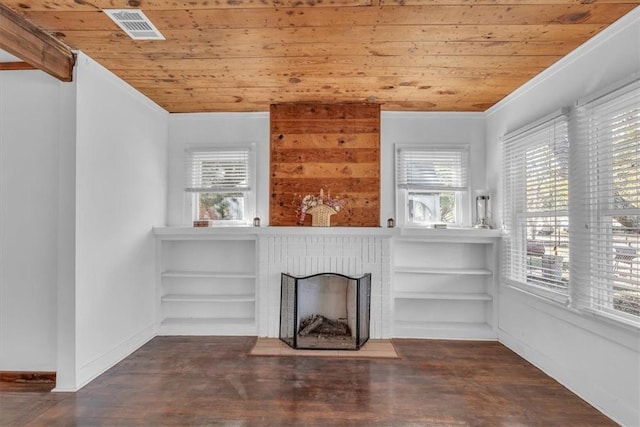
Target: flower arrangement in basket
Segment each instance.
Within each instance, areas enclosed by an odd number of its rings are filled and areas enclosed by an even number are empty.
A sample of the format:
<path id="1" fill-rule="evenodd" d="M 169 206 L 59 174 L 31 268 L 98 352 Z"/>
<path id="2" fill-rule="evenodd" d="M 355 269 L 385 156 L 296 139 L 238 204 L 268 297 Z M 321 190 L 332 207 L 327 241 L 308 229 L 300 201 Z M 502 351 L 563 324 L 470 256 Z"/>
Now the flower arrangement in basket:
<path id="1" fill-rule="evenodd" d="M 313 195 L 307 195 L 303 197 L 298 196 L 299 201 L 296 209 L 296 213 L 298 220 L 298 225 L 303 225 L 307 214 L 312 215 L 312 226 L 330 226 L 330 216 L 339 212 L 347 201 L 344 199 L 332 198 L 328 192 L 326 196 L 321 188 L 319 196 Z"/>

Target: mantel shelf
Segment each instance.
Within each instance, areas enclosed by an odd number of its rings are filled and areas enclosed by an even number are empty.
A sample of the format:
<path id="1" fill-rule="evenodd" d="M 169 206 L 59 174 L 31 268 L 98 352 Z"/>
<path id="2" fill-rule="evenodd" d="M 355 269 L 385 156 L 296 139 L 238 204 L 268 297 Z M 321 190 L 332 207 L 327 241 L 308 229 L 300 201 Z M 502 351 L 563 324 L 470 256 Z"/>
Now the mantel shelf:
<path id="1" fill-rule="evenodd" d="M 296 226 L 292 227 L 282 226 L 268 226 L 262 227 L 240 226 L 193 227 L 187 226 L 171 226 L 167 227 L 153 227 L 153 234 L 162 240 L 247 240 L 256 239 L 261 236 L 325 236 L 330 237 L 339 236 L 380 237 L 396 238 L 403 240 L 413 240 L 433 242 L 486 243 L 491 243 L 501 236 L 501 232 L 497 230 L 481 230 L 470 228 L 435 229 L 429 228 L 408 228 L 402 227 L 394 228 L 372 227 L 326 227 Z"/>

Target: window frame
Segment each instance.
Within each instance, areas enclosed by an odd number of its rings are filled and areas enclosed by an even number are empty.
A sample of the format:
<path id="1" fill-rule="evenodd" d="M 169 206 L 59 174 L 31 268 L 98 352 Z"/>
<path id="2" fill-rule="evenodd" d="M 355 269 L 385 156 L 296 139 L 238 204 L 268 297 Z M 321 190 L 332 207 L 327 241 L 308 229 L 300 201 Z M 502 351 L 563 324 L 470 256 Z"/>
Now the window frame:
<path id="1" fill-rule="evenodd" d="M 549 260 L 547 253 L 540 254 L 540 266 L 534 266 L 534 261 L 539 261 L 529 250 L 529 235 L 530 219 L 539 218 L 555 218 L 554 227 L 556 235 L 555 256 L 557 257 L 557 247 L 560 240 L 557 218 L 566 218 L 566 229 L 570 231 L 571 221 L 569 194 L 571 157 L 569 152 L 571 145 L 569 130 L 569 109 L 560 109 L 507 134 L 502 138 L 503 154 L 502 164 L 503 170 L 503 207 L 505 236 L 503 240 L 503 279 L 509 285 L 553 301 L 567 304 L 571 287 L 571 241 L 569 231 L 566 238 L 569 268 L 565 271 L 569 278 L 564 288 L 552 283 L 558 281 L 544 276 L 556 273 L 544 265 L 545 256 Z M 549 172 L 554 174 L 561 163 L 562 155 L 566 155 L 567 166 L 565 183 L 559 184 L 555 179 L 546 194 L 542 190 L 534 195 L 539 198 L 553 193 L 554 209 L 540 210 L 530 209 L 528 170 L 532 163 L 543 161 L 549 161 Z M 566 209 L 557 209 L 557 191 L 566 187 Z M 546 147 L 552 147 L 553 153 L 542 156 L 535 151 Z M 556 148 L 564 138 L 567 147 Z M 542 172 L 538 171 L 535 175 L 538 179 Z M 550 281 L 548 285 L 543 284 L 545 280 Z M 561 279 L 564 274 L 561 266 Z M 536 278 L 537 274 L 543 277 Z"/>
<path id="2" fill-rule="evenodd" d="M 422 144 L 396 143 L 394 149 L 396 209 L 396 216 L 399 226 L 410 227 L 431 227 L 435 224 L 442 224 L 442 221 L 427 221 L 420 223 L 410 221 L 409 202 L 410 194 L 455 193 L 455 222 L 445 224 L 451 227 L 462 227 L 469 224 L 470 200 L 470 144 Z M 434 153 L 441 153 L 454 152 L 461 153 L 461 168 L 459 180 L 461 185 L 456 187 L 448 186 L 417 186 L 409 183 L 402 166 L 405 162 L 402 158 L 404 153 L 419 153 L 417 152 Z"/>
<path id="3" fill-rule="evenodd" d="M 616 197 L 621 197 L 616 192 L 614 165 L 619 148 L 614 146 L 622 140 L 629 139 L 624 145 L 624 149 L 640 153 L 640 96 L 640 78 L 636 75 L 576 102 L 577 133 L 580 144 L 578 154 L 583 162 L 584 174 L 576 176 L 584 190 L 584 213 L 580 219 L 583 225 L 578 232 L 581 243 L 580 251 L 586 262 L 575 268 L 581 277 L 574 290 L 575 306 L 580 310 L 624 324 L 640 327 L 640 314 L 628 313 L 615 307 L 615 288 L 631 288 L 640 293 L 638 250 L 640 243 L 640 225 L 635 228 L 636 233 L 627 235 L 626 241 L 635 240 L 635 258 L 630 259 L 628 280 L 622 279 L 616 265 L 617 248 L 615 238 L 620 236 L 614 231 L 613 221 L 616 216 L 633 216 L 640 218 L 639 198 L 629 204 L 636 203 L 635 207 L 616 207 Z M 625 134 L 617 128 L 624 117 L 629 120 L 630 134 Z M 640 190 L 639 175 L 636 171 L 634 190 Z M 633 163 L 634 158 L 621 157 L 622 161 Z M 622 170 L 633 170 L 631 166 Z M 636 271 L 634 278 L 634 263 Z"/>
<path id="4" fill-rule="evenodd" d="M 184 185 L 183 189 L 184 199 L 184 217 L 187 224 L 199 219 L 199 198 L 201 194 L 210 193 L 215 194 L 242 193 L 244 201 L 243 220 L 228 220 L 210 219 L 210 226 L 245 226 L 251 224 L 255 215 L 256 203 L 256 162 L 255 143 L 240 143 L 238 144 L 218 144 L 186 145 L 184 151 Z M 198 178 L 194 178 L 191 172 L 194 164 L 193 153 L 218 153 L 224 153 L 241 152 L 246 154 L 246 185 L 213 189 L 201 188 L 196 185 Z"/>
<path id="5" fill-rule="evenodd" d="M 516 174 L 509 170 L 506 157 L 513 155 L 504 146 L 504 140 L 515 134 L 525 132 L 553 118 L 558 112 L 545 117 L 503 137 L 503 211 L 504 229 L 501 282 L 505 285 L 518 289 L 547 301 L 559 303 L 570 311 L 619 326 L 636 330 L 640 327 L 640 257 L 640 170 L 637 166 L 640 162 L 640 77 L 635 74 L 622 81 L 577 101 L 574 109 L 561 109 L 567 113 L 568 157 L 568 186 L 569 270 L 568 295 L 563 295 L 523 283 L 522 277 L 515 277 L 509 272 L 509 268 L 524 268 L 526 278 L 527 229 L 523 224 L 523 216 L 517 217 L 509 185 L 523 186 L 527 179 L 524 172 Z M 621 262 L 615 247 L 622 241 L 635 249 L 628 261 L 628 274 L 618 272 L 617 263 Z M 602 103 L 602 117 L 585 112 L 589 105 L 597 106 Z M 510 250 L 510 245 L 515 245 L 519 252 Z M 626 219 L 621 222 L 617 219 L 622 217 Z"/>

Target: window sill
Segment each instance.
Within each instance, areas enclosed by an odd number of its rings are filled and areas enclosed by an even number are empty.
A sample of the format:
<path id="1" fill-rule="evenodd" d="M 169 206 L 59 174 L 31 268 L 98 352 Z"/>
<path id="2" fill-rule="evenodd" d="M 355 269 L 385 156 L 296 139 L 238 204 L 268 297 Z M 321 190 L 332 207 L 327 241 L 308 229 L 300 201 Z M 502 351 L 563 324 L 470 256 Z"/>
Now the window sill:
<path id="1" fill-rule="evenodd" d="M 506 283 L 508 287 L 523 293 L 528 294 L 546 301 L 554 303 L 559 306 L 568 308 L 569 300 L 568 295 L 540 288 L 533 285 L 529 285 L 506 279 L 505 283 Z"/>

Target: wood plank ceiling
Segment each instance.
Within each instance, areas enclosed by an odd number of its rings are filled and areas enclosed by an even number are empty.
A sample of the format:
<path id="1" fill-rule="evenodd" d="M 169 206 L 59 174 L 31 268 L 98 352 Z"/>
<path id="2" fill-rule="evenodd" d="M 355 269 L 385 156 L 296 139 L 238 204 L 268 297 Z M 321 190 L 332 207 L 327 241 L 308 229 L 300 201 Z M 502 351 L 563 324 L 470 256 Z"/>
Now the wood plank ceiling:
<path id="1" fill-rule="evenodd" d="M 383 110 L 410 111 L 484 111 L 524 83 L 640 4 L 639 0 L 211 0 L 1 0 L 4 4 L 75 49 L 80 49 L 170 112 L 266 111 L 271 103 L 314 102 L 329 103 L 362 102 L 380 103 Z M 140 8 L 166 37 L 166 41 L 133 41 L 101 11 L 107 8 Z"/>

